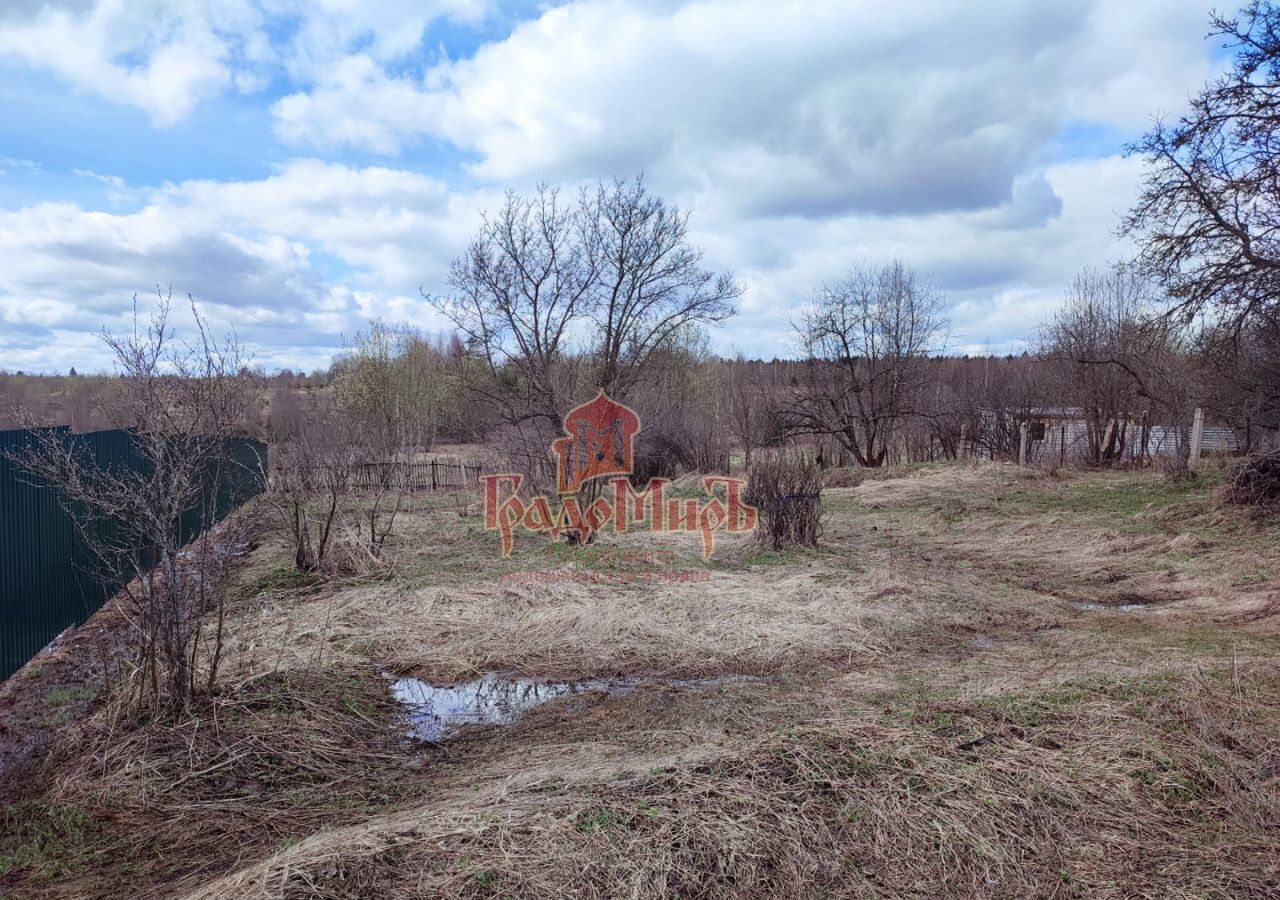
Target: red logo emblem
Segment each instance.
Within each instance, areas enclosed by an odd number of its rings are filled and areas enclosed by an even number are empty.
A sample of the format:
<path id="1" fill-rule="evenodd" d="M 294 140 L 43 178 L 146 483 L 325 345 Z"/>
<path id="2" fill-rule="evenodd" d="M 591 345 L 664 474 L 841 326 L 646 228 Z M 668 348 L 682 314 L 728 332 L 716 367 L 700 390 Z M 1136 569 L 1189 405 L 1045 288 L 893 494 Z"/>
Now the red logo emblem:
<path id="1" fill-rule="evenodd" d="M 630 408 L 611 399 L 601 390 L 594 399 L 570 411 L 564 418 L 565 437 L 553 442 L 552 447 L 558 459 L 558 489 L 560 493 L 576 492 L 587 480 L 608 475 L 629 475 L 633 469 L 633 442 L 640 429 L 640 418 Z"/>
<path id="2" fill-rule="evenodd" d="M 700 480 L 707 499 L 666 496 L 669 479 L 654 478 L 639 492 L 629 483 L 634 464 L 633 445 L 641 426 L 636 412 L 606 396 L 602 389 L 594 399 L 570 411 L 564 418 L 564 435 L 551 443 L 557 466 L 558 504 L 546 496 L 521 497 L 520 490 L 525 476 L 516 472 L 479 476 L 484 492 L 485 529 L 500 531 L 503 559 L 512 553 L 517 528 L 553 536 L 574 535 L 584 545 L 599 529 L 609 526 L 620 535 L 638 526 L 654 532 L 692 532 L 701 534 L 704 559 L 711 558 L 716 532 L 741 533 L 755 529 L 759 511 L 744 502 L 745 480 L 708 474 Z M 580 500 L 576 493 L 586 481 L 612 475 L 595 499 Z"/>

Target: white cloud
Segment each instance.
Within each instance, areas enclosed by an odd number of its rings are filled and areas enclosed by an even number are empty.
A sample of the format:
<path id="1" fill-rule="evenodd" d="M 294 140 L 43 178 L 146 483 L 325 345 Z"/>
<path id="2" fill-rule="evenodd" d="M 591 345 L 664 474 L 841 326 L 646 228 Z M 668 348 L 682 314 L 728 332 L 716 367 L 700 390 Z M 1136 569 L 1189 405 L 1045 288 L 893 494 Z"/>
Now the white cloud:
<path id="1" fill-rule="evenodd" d="M 321 85 L 309 93 L 299 93 L 282 98 L 273 107 L 277 133 L 286 142 L 326 148 L 353 146 L 392 156 L 400 150 L 406 133 L 431 131 L 430 112 L 426 109 L 415 86 L 407 80 L 388 78 L 382 68 L 367 55 L 353 55 L 336 63 Z"/>
<path id="2" fill-rule="evenodd" d="M 1205 78 L 1208 52 L 1201 42 L 1203 10 L 1194 2 L 1036 4 L 999 0 L 970 5 L 930 0 L 912 5 L 910 15 L 887 15 L 880 4 L 715 0 L 649 6 L 612 0 L 581 0 L 550 10 L 464 60 L 440 63 L 422 76 L 392 75 L 368 56 L 350 58 L 315 86 L 281 99 L 274 107 L 278 133 L 286 142 L 332 148 L 346 145 L 388 154 L 423 136 L 446 140 L 478 156 L 471 171 L 489 181 L 593 177 L 647 170 L 661 185 L 689 194 L 704 190 L 735 198 L 739 215 L 829 215 L 845 211 L 907 213 L 998 207 L 1009 200 L 1017 181 L 1070 121 L 1130 127 L 1144 123 L 1153 103 L 1174 102 Z"/>
<path id="3" fill-rule="evenodd" d="M 239 182 L 191 181 L 157 188 L 137 211 L 124 214 L 87 212 L 72 204 L 41 204 L 0 216 L 0 320 L 16 333 L 92 330 L 123 325 L 130 295 L 162 285 L 193 294 L 255 346 L 261 359 L 279 365 L 318 364 L 371 316 L 407 321 L 432 331 L 447 325 L 416 292 L 442 290 L 449 260 L 461 250 L 478 223 L 477 210 L 500 202 L 496 192 L 454 190 L 430 176 L 387 167 L 355 168 L 313 160 L 297 160 L 265 179 Z M 789 313 L 818 283 L 837 277 L 850 262 L 900 259 L 931 275 L 954 302 L 955 346 L 965 350 L 989 344 L 1001 349 L 1027 335 L 1081 265 L 1104 263 L 1124 253 L 1113 234 L 1116 211 L 1126 206 L 1138 180 L 1137 161 L 1109 158 L 1049 165 L 1005 206 L 990 210 L 946 211 L 918 216 L 759 217 L 742 222 L 730 202 L 702 206 L 692 220 L 692 238 L 707 250 L 709 265 L 735 269 L 748 288 L 738 318 L 714 337 L 718 347 L 771 356 L 789 350 Z M 1053 211 L 1029 225 L 1018 204 L 1038 205 L 1053 197 Z M 0 367 L 17 368 L 14 345 L 0 336 Z"/>
<path id="4" fill-rule="evenodd" d="M 232 78 L 227 62 L 231 51 L 228 40 L 215 29 L 219 21 L 239 21 L 233 12 L 247 9 L 234 1 L 226 4 L 227 13 L 219 17 L 201 13 L 196 4 L 133 3 L 104 0 L 91 8 L 44 6 L 27 19 L 11 17 L 0 24 L 0 56 L 15 57 L 36 68 L 46 68 L 79 89 L 146 110 L 157 124 L 172 124 L 187 115 L 197 101 L 223 91 Z"/>
<path id="5" fill-rule="evenodd" d="M 1176 109 L 1211 72 L 1200 0 L 1076 0 L 1063 4 L 992 0 L 969 4 L 928 0 L 891 12 L 870 0 L 664 0 L 658 3 L 580 0 L 546 10 L 465 58 L 424 63 L 423 36 L 441 16 L 474 25 L 492 12 L 486 0 L 368 3 L 353 0 L 94 0 L 50 6 L 31 0 L 0 12 L 0 53 L 53 72 L 77 88 L 146 109 L 160 125 L 181 119 L 203 99 L 230 90 L 254 92 L 285 73 L 293 91 L 270 107 L 277 136 L 293 150 L 315 155 L 281 163 L 266 177 L 231 181 L 215 168 L 205 177 L 162 186 L 85 167 L 75 173 L 104 183 L 117 205 L 107 214 L 44 198 L 0 215 L 0 367 L 65 366 L 64 346 L 89 353 L 73 336 L 123 324 L 131 295 L 161 284 L 196 294 L 223 324 L 235 325 L 268 365 L 317 365 L 369 315 L 405 319 L 430 330 L 444 326 L 416 290 L 440 291 L 448 266 L 508 184 L 524 189 L 543 179 L 566 186 L 644 170 L 652 188 L 692 212 L 692 236 L 714 268 L 735 270 L 748 287 L 739 316 L 715 337 L 716 346 L 765 355 L 787 353 L 789 310 L 851 263 L 899 258 L 927 274 L 953 299 L 956 349 L 1006 348 L 1029 334 L 1081 266 L 1106 264 L 1127 251 L 1113 232 L 1137 185 L 1141 164 L 1115 156 L 1117 140 L 1140 131 L 1156 109 Z M 346 148 L 387 156 L 386 165 L 355 164 Z M 0 172 L 31 168 L 20 161 L 0 160 Z M 413 164 L 394 158 L 414 144 Z"/>
<path id="6" fill-rule="evenodd" d="M 0 58 L 15 58 L 34 68 L 48 70 L 77 89 L 146 111 L 157 126 L 169 126 L 188 116 L 198 103 L 233 89 L 246 94 L 262 90 L 274 72 L 284 71 L 303 84 L 342 61 L 356 44 L 362 46 L 380 63 L 389 63 L 418 49 L 427 26 L 440 17 L 477 24 L 486 15 L 487 0 L 399 0 L 376 3 L 339 0 L 65 0 L 51 3 L 13 3 L 0 11 Z"/>
<path id="7" fill-rule="evenodd" d="M 1141 166 L 1137 160 L 1113 157 L 1051 165 L 1041 174 L 1062 208 L 1031 227 L 1011 213 L 1016 204 L 994 210 L 937 212 L 929 215 L 888 217 L 858 214 L 820 219 L 793 217 L 736 222 L 731 215 L 694 218 L 695 239 L 712 249 L 717 262 L 735 268 L 748 287 L 737 320 L 716 339 L 719 346 L 770 356 L 792 352 L 790 321 L 792 313 L 817 285 L 839 277 L 851 263 L 899 260 L 930 276 L 952 303 L 953 347 L 965 353 L 987 345 L 1001 351 L 1028 339 L 1074 275 L 1084 265 L 1100 266 L 1123 257 L 1127 247 L 1115 237 L 1116 213 L 1128 206 L 1136 189 Z"/>
<path id="8" fill-rule="evenodd" d="M 188 227 L 216 227 L 253 234 L 277 234 L 300 240 L 360 271 L 364 279 L 399 293 L 416 290 L 422 282 L 440 278 L 449 257 L 460 249 L 478 221 L 475 203 L 484 203 L 482 194 L 465 199 L 435 177 L 399 169 L 380 167 L 355 168 L 311 159 L 294 160 L 266 179 L 245 182 L 193 181 L 163 187 L 152 194 L 152 203 L 166 215 Z"/>
<path id="9" fill-rule="evenodd" d="M 356 44 L 361 45 L 361 54 L 381 62 L 389 62 L 409 56 L 419 49 L 424 33 L 433 21 L 442 18 L 477 26 L 490 12 L 490 0 L 380 0 L 374 3 L 363 0 L 311 0 L 293 4 L 293 12 L 299 16 L 299 26 L 296 34 L 290 39 L 284 52 L 287 67 L 293 76 L 304 82 L 314 81 L 349 53 Z"/>
<path id="10" fill-rule="evenodd" d="M 41 167 L 33 161 L 28 159 L 20 158 L 4 157 L 0 159 L 0 176 L 6 175 L 8 171 L 20 171 L 30 174 L 35 174 L 41 172 Z"/>
<path id="11" fill-rule="evenodd" d="M 127 188 L 124 179 L 119 176 L 113 175 L 103 175 L 91 170 L 76 168 L 71 171 L 76 176 L 93 179 L 108 187 L 121 192 Z"/>
<path id="12" fill-rule="evenodd" d="M 266 179 L 243 182 L 193 181 L 154 189 L 139 209 L 121 214 L 86 211 L 71 203 L 42 203 L 0 215 L 0 368 L 35 367 L 41 351 L 59 333 L 124 327 L 133 294 L 145 296 L 159 286 L 194 295 L 219 326 L 232 327 L 253 346 L 260 362 L 276 365 L 319 365 L 371 316 L 410 321 L 430 331 L 445 325 L 417 292 L 420 284 L 438 290 L 449 261 L 473 231 L 480 194 L 464 198 L 428 176 L 379 166 L 359 169 L 311 160 L 297 160 Z"/>

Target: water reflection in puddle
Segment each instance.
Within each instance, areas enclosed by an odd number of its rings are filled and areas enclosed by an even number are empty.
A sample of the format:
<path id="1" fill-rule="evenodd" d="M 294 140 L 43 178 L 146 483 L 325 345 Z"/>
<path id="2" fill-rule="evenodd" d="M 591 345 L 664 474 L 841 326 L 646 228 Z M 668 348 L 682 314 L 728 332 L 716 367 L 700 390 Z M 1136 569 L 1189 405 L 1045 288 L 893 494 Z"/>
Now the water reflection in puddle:
<path id="1" fill-rule="evenodd" d="M 1147 608 L 1147 604 L 1137 603 L 1132 603 L 1110 604 L 1104 603 L 1079 601 L 1072 604 L 1076 609 L 1087 611 L 1106 611 L 1129 612 L 1143 610 Z"/>
<path id="2" fill-rule="evenodd" d="M 642 679 L 631 677 L 564 682 L 546 682 L 517 678 L 508 678 L 490 674 L 469 682 L 452 685 L 438 685 L 411 677 L 393 679 L 391 689 L 395 699 L 405 707 L 411 727 L 409 737 L 435 742 L 451 736 L 460 728 L 470 725 L 509 725 L 533 708 L 554 699 L 597 691 L 612 694 L 624 693 L 646 683 L 683 687 L 711 687 L 748 679 L 752 676 L 728 675 L 696 679 Z"/>

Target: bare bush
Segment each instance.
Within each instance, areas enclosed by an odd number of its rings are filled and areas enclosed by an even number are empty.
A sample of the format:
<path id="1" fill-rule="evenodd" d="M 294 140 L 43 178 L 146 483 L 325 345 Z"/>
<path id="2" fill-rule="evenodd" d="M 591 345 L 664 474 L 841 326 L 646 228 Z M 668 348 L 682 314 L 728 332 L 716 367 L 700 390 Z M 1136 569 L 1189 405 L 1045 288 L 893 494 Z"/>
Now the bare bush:
<path id="1" fill-rule="evenodd" d="M 758 458 L 749 469 L 746 501 L 758 509 L 760 521 L 756 537 L 768 548 L 776 550 L 789 546 L 817 546 L 821 530 L 823 474 L 820 468 L 814 463 L 798 458 L 779 457 L 768 459 Z"/>
<path id="2" fill-rule="evenodd" d="M 1236 464 L 1232 470 L 1225 491 L 1225 497 L 1229 503 L 1250 507 L 1261 512 L 1280 512 L 1280 450 L 1272 450 L 1245 458 Z"/>
<path id="3" fill-rule="evenodd" d="M 350 448 L 336 431 L 312 422 L 299 430 L 290 444 L 278 453 L 272 493 L 272 502 L 283 522 L 292 542 L 295 568 L 301 572 L 314 572 L 326 569 L 330 561 L 329 551 L 337 537 L 338 523 L 351 500 L 354 459 Z"/>
<path id="4" fill-rule="evenodd" d="M 362 439 L 359 425 L 340 415 L 332 415 L 309 421 L 277 455 L 271 500 L 292 542 L 295 567 L 301 572 L 337 575 L 364 573 L 378 565 L 409 488 L 408 459 L 395 455 L 379 458 L 389 464 L 379 467 L 379 475 L 357 493 L 360 466 L 376 455 L 380 436 L 376 436 L 373 447 Z"/>
<path id="5" fill-rule="evenodd" d="M 34 445 L 14 458 L 24 469 L 55 487 L 107 583 L 125 584 L 122 610 L 137 641 L 136 685 L 140 697 L 150 697 L 160 708 L 186 709 L 202 681 L 211 689 L 221 656 L 224 590 L 236 548 L 247 542 L 250 516 L 229 523 L 215 536 L 206 531 L 216 518 L 217 495 L 231 479 L 260 478 L 262 471 L 234 472 L 226 444 L 262 393 L 259 379 L 249 371 L 235 337 L 214 338 L 193 302 L 191 308 L 199 340 L 191 346 L 177 343 L 170 326 L 171 296 L 160 295 L 157 310 L 143 322 L 135 308 L 134 331 L 122 337 L 103 335 L 121 371 L 112 424 L 128 431 L 142 467 L 109 466 L 94 458 L 79 441 L 52 431 L 37 431 Z M 194 518 L 202 537 L 184 549 Z"/>

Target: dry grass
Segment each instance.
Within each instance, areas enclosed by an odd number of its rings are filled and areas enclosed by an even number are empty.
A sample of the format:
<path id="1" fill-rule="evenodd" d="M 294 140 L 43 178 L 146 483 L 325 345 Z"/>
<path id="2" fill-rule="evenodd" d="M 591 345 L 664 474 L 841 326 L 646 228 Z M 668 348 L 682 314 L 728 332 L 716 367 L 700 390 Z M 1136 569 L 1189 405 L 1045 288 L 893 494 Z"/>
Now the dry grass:
<path id="1" fill-rule="evenodd" d="M 703 568 L 693 536 L 605 535 L 596 551 L 628 549 L 639 557 L 550 557 L 529 539 L 504 563 L 464 497 L 419 498 L 406 514 L 386 569 L 358 579 L 291 578 L 282 564 L 283 545 L 267 539 L 244 575 L 220 696 L 180 724 L 142 722 L 108 706 L 58 749 L 0 830 L 0 895 L 72 897 L 131 893 L 159 897 L 1033 897 L 1266 897 L 1280 892 L 1279 550 L 1275 527 L 1218 509 L 1209 483 L 1175 485 L 1145 473 L 1032 475 L 1002 466 L 939 466 L 828 491 L 821 548 L 765 554 L 746 541 L 725 542 Z M 476 730 L 439 746 L 406 744 L 381 671 L 453 681 L 493 669 L 557 680 L 628 674 L 691 676 L 736 672 L 759 677 L 708 689 L 651 682 L 624 696 L 592 693 L 550 702 L 508 728 Z M 699 569 L 706 583 L 618 582 L 617 576 L 665 569 Z M 1130 598 L 1149 604 L 1135 613 L 1081 610 L 1075 602 Z M 502 580 L 511 573 L 554 570 L 563 579 L 530 585 Z"/>
<path id="2" fill-rule="evenodd" d="M 756 738 L 714 757 L 605 777 L 588 770 L 573 779 L 545 779 L 498 792 L 432 797 L 418 807 L 318 835 L 187 895 L 191 897 L 742 896 L 1268 896 L 1280 879 L 1276 858 L 1277 754 L 1275 672 L 1226 685 L 1212 679 L 1093 683 L 988 703 L 894 695 Z"/>

